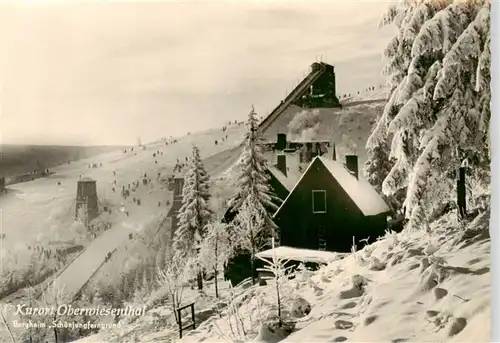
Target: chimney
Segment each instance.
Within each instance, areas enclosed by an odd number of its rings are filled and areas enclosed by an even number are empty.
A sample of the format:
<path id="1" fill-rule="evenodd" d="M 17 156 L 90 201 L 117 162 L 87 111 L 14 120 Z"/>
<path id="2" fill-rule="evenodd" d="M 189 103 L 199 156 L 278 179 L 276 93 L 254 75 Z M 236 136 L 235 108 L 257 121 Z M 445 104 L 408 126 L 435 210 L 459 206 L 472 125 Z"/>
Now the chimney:
<path id="1" fill-rule="evenodd" d="M 333 146 L 333 151 L 332 158 L 335 162 L 336 160 L 336 147 L 334 143 Z"/>
<path id="2" fill-rule="evenodd" d="M 311 161 L 313 157 L 313 144 L 311 142 L 307 142 L 306 144 L 305 155 L 305 162 L 307 163 L 311 162 Z"/>
<path id="3" fill-rule="evenodd" d="M 334 97 L 336 97 L 336 77 L 333 65 L 331 68 L 332 82 L 332 88 L 331 90 Z"/>
<path id="4" fill-rule="evenodd" d="M 287 142 L 287 138 L 285 133 L 278 133 L 277 136 L 276 150 L 281 151 L 282 151 L 286 148 Z"/>
<path id="5" fill-rule="evenodd" d="M 345 156 L 346 162 L 346 166 L 349 171 L 358 179 L 358 159 L 357 155 L 347 155 Z"/>
<path id="6" fill-rule="evenodd" d="M 280 155 L 277 155 L 277 167 L 286 177 L 287 175 L 287 170 L 286 159 L 286 155 L 282 154 L 278 154 Z"/>
<path id="7" fill-rule="evenodd" d="M 315 145 L 314 152 L 314 156 L 321 156 L 322 154 L 321 143 L 317 142 Z"/>
<path id="8" fill-rule="evenodd" d="M 461 219 L 465 218 L 466 214 L 466 192 L 465 173 L 465 169 L 464 167 L 460 167 L 458 172 L 457 189 L 457 198 L 458 212 L 459 216 Z"/>

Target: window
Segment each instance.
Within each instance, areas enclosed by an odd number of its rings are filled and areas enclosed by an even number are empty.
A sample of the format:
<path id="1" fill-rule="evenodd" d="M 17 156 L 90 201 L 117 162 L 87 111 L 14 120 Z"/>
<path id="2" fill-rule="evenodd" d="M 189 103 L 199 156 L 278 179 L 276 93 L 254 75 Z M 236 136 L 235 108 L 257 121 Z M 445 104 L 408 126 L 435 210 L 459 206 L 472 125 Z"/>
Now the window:
<path id="1" fill-rule="evenodd" d="M 326 213 L 326 191 L 324 190 L 313 190 L 312 193 L 312 205 L 313 213 Z"/>

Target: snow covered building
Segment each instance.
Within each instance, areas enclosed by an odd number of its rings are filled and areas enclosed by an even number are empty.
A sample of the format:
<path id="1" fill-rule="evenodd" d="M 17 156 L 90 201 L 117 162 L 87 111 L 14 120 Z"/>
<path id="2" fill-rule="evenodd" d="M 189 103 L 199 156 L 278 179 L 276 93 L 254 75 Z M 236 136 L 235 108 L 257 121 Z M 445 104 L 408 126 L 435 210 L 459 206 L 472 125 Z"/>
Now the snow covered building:
<path id="1" fill-rule="evenodd" d="M 267 152 L 266 157 L 268 161 L 266 172 L 269 178 L 269 184 L 274 194 L 282 201 L 286 199 L 302 175 L 305 169 L 304 165 L 308 163 L 316 156 L 320 156 L 329 151 L 320 149 L 320 144 L 317 145 L 312 143 L 303 144 L 299 142 L 287 142 L 285 134 L 278 134 L 274 147 L 273 152 Z M 231 222 L 237 214 L 229 206 L 224 215 L 224 222 Z M 321 146 L 332 146 L 331 142 L 321 142 Z M 279 206 L 282 203 L 280 202 L 275 205 Z"/>
<path id="2" fill-rule="evenodd" d="M 384 233 L 387 227 L 387 218 L 391 210 L 381 197 L 366 180 L 359 176 L 357 155 L 348 155 L 345 166 L 337 161 L 323 156 L 318 156 L 314 158 L 281 205 L 273 217 L 280 230 L 280 245 L 285 246 L 306 249 L 346 252 L 350 251 L 354 237 L 358 248 L 366 238 L 371 242 Z"/>

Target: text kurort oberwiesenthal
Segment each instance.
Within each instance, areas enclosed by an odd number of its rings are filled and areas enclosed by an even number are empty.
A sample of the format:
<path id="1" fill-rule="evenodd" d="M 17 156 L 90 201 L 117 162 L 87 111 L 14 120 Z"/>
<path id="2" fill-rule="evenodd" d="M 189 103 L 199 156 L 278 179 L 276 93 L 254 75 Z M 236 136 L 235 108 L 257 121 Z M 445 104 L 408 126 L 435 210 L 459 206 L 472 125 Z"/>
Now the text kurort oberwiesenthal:
<path id="1" fill-rule="evenodd" d="M 56 315 L 83 315 L 112 316 L 120 315 L 121 316 L 141 316 L 145 315 L 146 307 L 136 308 L 129 306 L 123 308 L 101 307 L 78 308 L 71 305 L 62 304 L 56 307 L 55 306 L 45 307 L 29 307 L 26 305 L 21 305 L 17 304 L 15 314 L 18 315 Z"/>

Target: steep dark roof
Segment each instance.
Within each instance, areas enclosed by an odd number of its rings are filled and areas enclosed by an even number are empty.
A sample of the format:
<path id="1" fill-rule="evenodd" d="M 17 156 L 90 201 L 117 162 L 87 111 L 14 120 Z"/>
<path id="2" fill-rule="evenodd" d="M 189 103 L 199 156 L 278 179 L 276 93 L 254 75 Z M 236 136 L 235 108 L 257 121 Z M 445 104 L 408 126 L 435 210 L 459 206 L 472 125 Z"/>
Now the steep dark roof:
<path id="1" fill-rule="evenodd" d="M 276 216 L 300 183 L 303 178 L 311 169 L 311 167 L 316 160 L 319 160 L 325 168 L 340 185 L 365 216 L 370 216 L 390 212 L 390 210 L 388 206 L 382 198 L 369 183 L 369 182 L 359 175 L 358 179 L 347 170 L 345 166 L 337 161 L 323 157 L 318 156 L 314 158 L 293 188 L 288 196 L 283 202 L 274 215 Z"/>
<path id="2" fill-rule="evenodd" d="M 273 166 L 268 166 L 268 172 L 273 175 L 276 180 L 285 188 L 290 192 L 300 177 L 300 174 L 297 178 L 297 175 L 293 173 L 287 172 L 287 173 L 286 177 L 277 167 Z"/>
<path id="3" fill-rule="evenodd" d="M 298 156 L 291 154 L 287 154 L 287 174 L 286 176 L 275 166 L 271 163 L 273 156 L 272 154 L 267 154 L 266 158 L 269 162 L 266 168 L 268 173 L 269 173 L 289 192 L 291 191 L 297 182 L 300 178 L 302 174 L 298 169 Z M 230 222 L 233 218 L 236 213 L 233 211 L 231 206 L 228 206 L 225 211 L 223 217 L 226 222 Z"/>
<path id="4" fill-rule="evenodd" d="M 287 158 L 287 173 L 285 176 L 275 165 L 268 165 L 267 169 L 269 173 L 271 173 L 278 182 L 290 192 L 293 188 L 300 178 L 302 174 L 298 169 L 298 165 L 294 165 L 291 160 L 291 158 Z"/>
<path id="5" fill-rule="evenodd" d="M 274 110 L 259 124 L 259 129 L 263 131 L 271 125 L 278 116 L 284 111 L 295 101 L 302 96 L 305 92 L 309 90 L 311 85 L 328 70 L 326 67 L 331 66 L 323 62 L 318 63 L 314 63 L 311 72 L 300 82 Z"/>

